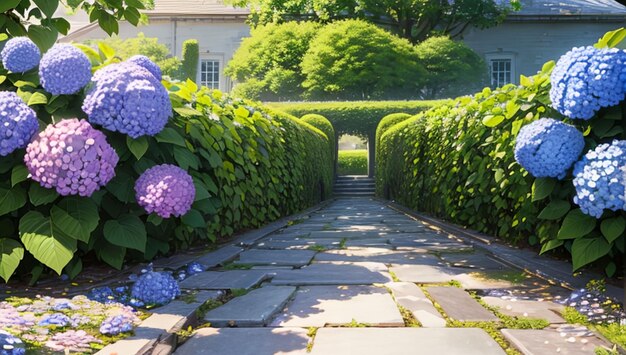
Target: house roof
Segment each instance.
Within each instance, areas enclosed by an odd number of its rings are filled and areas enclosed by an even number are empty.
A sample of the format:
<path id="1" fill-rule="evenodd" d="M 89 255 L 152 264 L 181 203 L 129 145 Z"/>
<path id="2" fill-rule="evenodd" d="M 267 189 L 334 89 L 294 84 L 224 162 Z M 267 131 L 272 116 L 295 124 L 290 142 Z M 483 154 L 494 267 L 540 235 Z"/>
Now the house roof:
<path id="1" fill-rule="evenodd" d="M 521 10 L 513 13 L 512 16 L 548 16 L 552 17 L 571 16 L 622 16 L 626 15 L 626 7 L 613 0 L 521 0 Z"/>
<path id="2" fill-rule="evenodd" d="M 147 14 L 156 16 L 169 15 L 181 15 L 185 16 L 194 15 L 247 15 L 251 12 L 246 8 L 236 8 L 230 5 L 226 5 L 220 0 L 187 0 L 183 1 L 177 0 L 155 0 L 155 8 L 144 12 Z"/>

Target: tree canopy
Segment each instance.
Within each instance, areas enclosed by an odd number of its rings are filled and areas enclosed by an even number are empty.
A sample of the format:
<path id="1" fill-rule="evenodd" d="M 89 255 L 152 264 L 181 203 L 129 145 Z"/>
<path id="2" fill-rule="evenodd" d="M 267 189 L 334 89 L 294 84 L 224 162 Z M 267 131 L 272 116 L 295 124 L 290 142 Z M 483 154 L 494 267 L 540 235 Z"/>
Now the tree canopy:
<path id="1" fill-rule="evenodd" d="M 458 37 L 470 26 L 485 28 L 493 26 L 502 21 L 508 12 L 519 7 L 517 0 L 511 0 L 511 3 L 499 0 L 339 0 L 335 1 L 321 0 L 296 0 L 292 1 L 276 0 L 230 0 L 235 6 L 249 6 L 251 10 L 250 23 L 254 26 L 270 23 L 277 23 L 295 20 L 302 21 L 330 22 L 343 19 L 354 18 L 362 19 L 390 29 L 402 37 L 408 39 L 413 43 L 421 41 L 434 34 L 440 34 L 448 35 L 454 38 Z"/>

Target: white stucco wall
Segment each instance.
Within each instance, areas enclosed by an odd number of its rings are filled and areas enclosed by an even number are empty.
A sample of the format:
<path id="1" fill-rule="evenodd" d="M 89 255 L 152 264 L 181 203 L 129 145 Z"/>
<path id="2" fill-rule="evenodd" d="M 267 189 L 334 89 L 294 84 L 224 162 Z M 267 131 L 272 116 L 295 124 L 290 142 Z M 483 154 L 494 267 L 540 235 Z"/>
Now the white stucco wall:
<path id="1" fill-rule="evenodd" d="M 544 63 L 550 60 L 556 60 L 563 54 L 575 46 L 592 45 L 607 32 L 622 27 L 625 23 L 617 21 L 613 23 L 572 21 L 573 22 L 556 22 L 550 23 L 526 22 L 522 23 L 506 22 L 497 27 L 483 30 L 475 29 L 470 29 L 464 34 L 463 41 L 485 58 L 509 57 L 513 58 L 513 83 L 519 83 L 520 74 L 528 76 L 536 73 Z"/>

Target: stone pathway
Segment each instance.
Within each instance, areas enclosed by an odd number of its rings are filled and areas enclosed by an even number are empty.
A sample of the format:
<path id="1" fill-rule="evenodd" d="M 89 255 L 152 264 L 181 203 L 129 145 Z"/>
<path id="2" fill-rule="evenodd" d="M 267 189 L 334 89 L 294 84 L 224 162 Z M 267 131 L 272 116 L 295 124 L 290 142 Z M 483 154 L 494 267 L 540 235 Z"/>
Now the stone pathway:
<path id="1" fill-rule="evenodd" d="M 458 238 L 407 216 L 372 198 L 346 198 L 336 200 L 303 219 L 293 220 L 289 227 L 267 234 L 257 232 L 232 246 L 228 246 L 199 258 L 212 264 L 212 270 L 188 278 L 181 284 L 182 288 L 237 296 L 199 316 L 198 323 L 203 325 L 193 335 L 175 350 L 175 354 L 249 354 L 253 355 L 276 354 L 458 354 L 593 354 L 597 346 L 610 346 L 589 331 L 571 332 L 560 315 L 563 308 L 555 301 L 568 295 L 570 291 L 514 269 Z M 550 325 L 543 329 L 521 329 L 526 322 L 515 322 L 516 317 L 543 319 Z"/>

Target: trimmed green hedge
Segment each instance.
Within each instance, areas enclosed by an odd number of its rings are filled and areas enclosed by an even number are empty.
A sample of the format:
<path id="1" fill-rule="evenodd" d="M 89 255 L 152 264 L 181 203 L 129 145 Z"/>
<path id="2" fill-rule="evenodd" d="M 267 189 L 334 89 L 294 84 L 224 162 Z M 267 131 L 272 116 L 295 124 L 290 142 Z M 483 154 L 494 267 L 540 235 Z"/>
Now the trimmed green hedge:
<path id="1" fill-rule="evenodd" d="M 368 154 L 367 150 L 363 149 L 364 150 L 340 150 L 338 156 L 338 175 L 367 175 L 368 171 Z"/>
<path id="2" fill-rule="evenodd" d="M 338 135 L 347 134 L 358 135 L 365 138 L 370 135 L 374 137 L 377 126 L 382 117 L 393 113 L 402 112 L 410 114 L 416 114 L 448 101 L 449 100 L 433 100 L 431 101 L 357 101 L 335 102 L 275 102 L 266 104 L 270 107 L 274 107 L 298 117 L 308 114 L 318 114 L 327 118 L 332 124 L 335 130 Z"/>
<path id="3" fill-rule="evenodd" d="M 184 249 L 197 242 L 210 243 L 241 230 L 251 229 L 306 208 L 328 197 L 332 193 L 333 167 L 329 139 L 320 130 L 288 114 L 276 112 L 251 102 L 223 96 L 221 92 L 198 86 L 190 80 L 186 82 L 163 82 L 170 95 L 174 112 L 165 129 L 154 137 L 143 136 L 135 140 L 116 132 L 102 131 L 121 159 L 115 169 L 116 177 L 90 197 L 64 197 L 28 178 L 23 159 L 26 150 L 20 149 L 0 159 L 0 276 L 7 281 L 14 273 L 21 278 L 31 273 L 34 280 L 51 270 L 74 277 L 82 268 L 83 260 L 99 260 L 121 270 L 125 260 L 148 260 L 176 249 Z M 148 214 L 135 201 L 134 183 L 143 171 L 155 165 L 165 163 L 178 165 L 192 176 L 197 193 L 191 211 L 179 218 L 162 219 L 154 214 Z M 14 91 L 35 110 L 43 128 L 55 118 L 71 117 L 86 118 L 80 107 L 85 94 L 81 91 L 75 95 L 52 96 L 39 87 L 36 75 L 24 75 L 12 73 L 0 85 L 0 90 Z M 112 50 L 103 50 L 100 54 L 87 46 L 80 46 L 89 56 L 95 65 L 106 65 L 118 60 Z M 7 74 L 1 68 L 0 75 Z"/>
<path id="4" fill-rule="evenodd" d="M 300 119 L 305 122 L 317 128 L 326 134 L 329 140 L 331 149 L 331 154 L 334 158 L 335 155 L 336 147 L 335 131 L 332 125 L 328 119 L 321 115 L 315 114 L 308 114 L 301 117 Z"/>
<path id="5" fill-rule="evenodd" d="M 395 200 L 407 206 L 501 238 L 509 242 L 541 245 L 541 253 L 558 251 L 570 253 L 574 270 L 591 263 L 604 267 L 609 277 L 615 273 L 626 248 L 626 212 L 605 210 L 600 219 L 584 214 L 573 201 L 575 194 L 571 173 L 563 180 L 548 178 L 535 179 L 514 160 L 514 149 L 516 137 L 522 126 L 541 118 L 548 117 L 565 121 L 584 133 L 586 145 L 583 153 L 593 149 L 599 144 L 625 138 L 626 106 L 622 105 L 602 109 L 589 121 L 567 119 L 551 108 L 549 93 L 551 87 L 550 76 L 555 63 L 548 61 L 537 75 L 529 78 L 522 76 L 520 86 L 510 84 L 493 91 L 487 88 L 471 97 L 462 97 L 418 115 L 394 126 L 381 137 L 379 153 L 377 157 L 379 194 Z M 626 30 L 622 29 L 607 34 L 596 46 L 600 48 L 619 43 L 626 35 Z"/>

